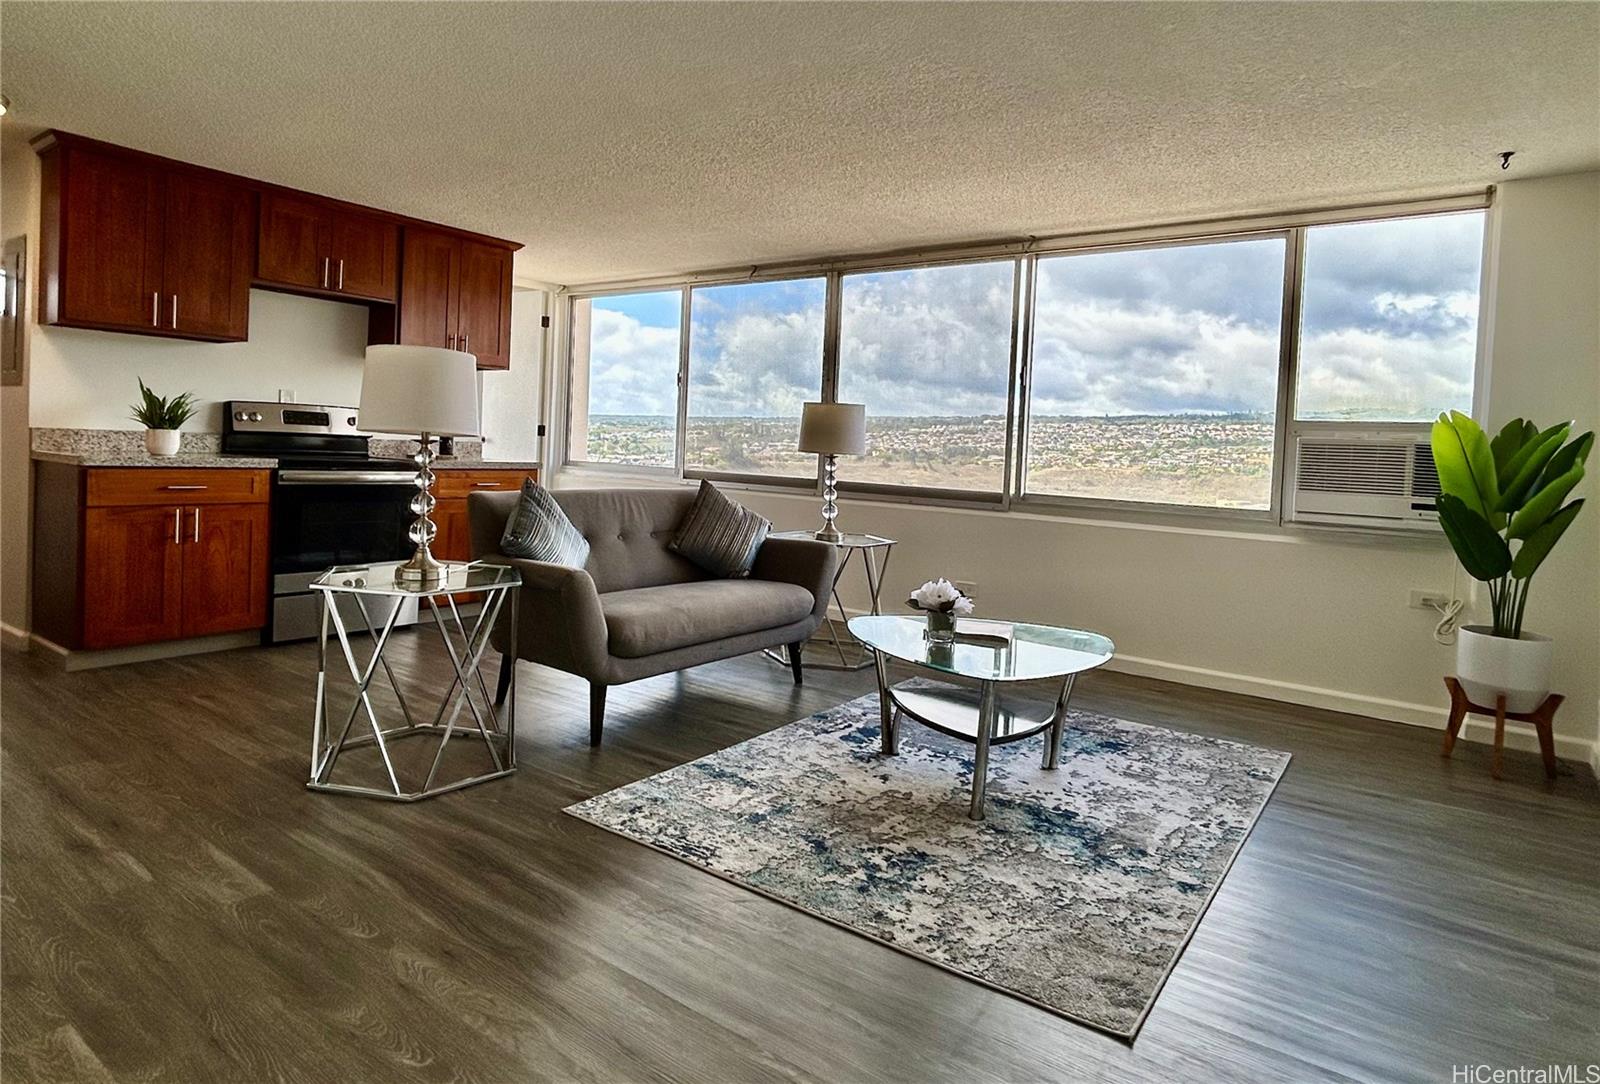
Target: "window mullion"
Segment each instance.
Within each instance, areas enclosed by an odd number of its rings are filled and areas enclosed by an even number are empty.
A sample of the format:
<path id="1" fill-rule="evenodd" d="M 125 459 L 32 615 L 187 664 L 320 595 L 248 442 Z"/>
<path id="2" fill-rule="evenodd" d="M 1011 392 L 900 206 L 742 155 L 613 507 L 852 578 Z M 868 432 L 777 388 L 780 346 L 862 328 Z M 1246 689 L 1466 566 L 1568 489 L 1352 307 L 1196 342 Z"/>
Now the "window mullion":
<path id="1" fill-rule="evenodd" d="M 1271 508 L 1275 521 L 1283 523 L 1290 481 L 1287 467 L 1295 409 L 1302 306 L 1305 239 L 1305 227 L 1298 227 L 1289 231 L 1286 237 L 1282 312 L 1280 320 L 1280 349 L 1277 402 L 1274 426 L 1274 449 L 1272 467 Z"/>
<path id="2" fill-rule="evenodd" d="M 826 275 L 821 394 L 821 402 L 836 402 L 838 393 L 842 299 L 842 274 L 833 270 Z M 823 471 L 822 458 L 819 455 L 815 483 L 817 492 L 821 493 L 823 486 Z"/>
<path id="3" fill-rule="evenodd" d="M 681 304 L 677 388 L 677 410 L 674 461 L 674 472 L 679 479 L 683 478 L 685 469 L 689 389 L 689 368 L 692 304 L 692 290 L 685 286 L 681 291 Z"/>
<path id="4" fill-rule="evenodd" d="M 1012 389 L 1015 445 L 1008 462 L 1008 470 L 1012 471 L 1006 496 L 1007 507 L 1012 500 L 1023 498 L 1026 493 L 1031 406 L 1031 390 L 1033 382 L 1033 351 L 1038 257 L 1030 255 L 1021 261 L 1020 289 L 1016 303 L 1019 314 L 1019 341 Z"/>

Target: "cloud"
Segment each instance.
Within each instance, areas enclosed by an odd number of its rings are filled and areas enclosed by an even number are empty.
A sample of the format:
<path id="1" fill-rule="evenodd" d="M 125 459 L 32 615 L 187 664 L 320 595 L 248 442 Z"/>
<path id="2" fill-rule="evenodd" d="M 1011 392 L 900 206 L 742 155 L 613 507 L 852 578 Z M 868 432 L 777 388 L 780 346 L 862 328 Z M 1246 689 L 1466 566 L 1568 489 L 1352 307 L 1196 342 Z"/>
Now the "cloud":
<path id="1" fill-rule="evenodd" d="M 677 328 L 647 325 L 632 316 L 607 308 L 597 300 L 591 307 L 589 411 L 593 414 L 675 415 L 679 340 Z"/>

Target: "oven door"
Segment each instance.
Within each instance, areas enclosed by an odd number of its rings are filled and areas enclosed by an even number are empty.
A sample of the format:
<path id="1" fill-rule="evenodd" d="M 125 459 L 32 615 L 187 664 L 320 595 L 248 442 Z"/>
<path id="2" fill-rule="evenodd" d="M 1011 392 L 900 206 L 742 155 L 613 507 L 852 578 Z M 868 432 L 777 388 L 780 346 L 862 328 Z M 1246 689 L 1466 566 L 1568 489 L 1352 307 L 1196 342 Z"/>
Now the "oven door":
<path id="1" fill-rule="evenodd" d="M 409 473 L 384 471 L 282 470 L 276 475 L 272 501 L 271 563 L 273 578 L 273 614 L 268 636 L 273 643 L 316 636 L 320 627 L 319 601 L 308 585 L 333 565 L 358 565 L 407 559 L 414 548 L 407 535 L 414 516 L 408 505 L 416 490 Z M 401 600 L 406 609 L 396 623 L 411 624 L 416 620 L 416 600 Z M 359 612 L 344 614 L 347 628 L 365 631 Z M 389 612 L 381 604 L 371 615 L 375 622 L 383 621 Z"/>

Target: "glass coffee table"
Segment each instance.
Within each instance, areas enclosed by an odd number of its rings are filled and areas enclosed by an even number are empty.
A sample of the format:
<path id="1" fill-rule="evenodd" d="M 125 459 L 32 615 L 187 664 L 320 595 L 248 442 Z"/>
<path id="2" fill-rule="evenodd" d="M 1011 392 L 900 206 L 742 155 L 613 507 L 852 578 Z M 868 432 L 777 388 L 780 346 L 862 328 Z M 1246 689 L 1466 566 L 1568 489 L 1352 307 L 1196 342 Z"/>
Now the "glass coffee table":
<path id="1" fill-rule="evenodd" d="M 899 615 L 862 615 L 848 621 L 850 633 L 874 652 L 879 691 L 883 754 L 897 754 L 900 716 L 905 715 L 938 732 L 976 744 L 970 818 L 983 820 L 989 747 L 1047 732 L 1043 768 L 1056 770 L 1071 690 L 1077 674 L 1098 667 L 1114 656 L 1114 645 L 1108 638 L 1093 632 L 1033 624 L 957 619 L 955 641 L 944 644 L 927 639 L 925 618 Z M 886 668 L 890 657 L 933 672 L 958 676 L 978 682 L 977 689 L 950 685 L 913 689 L 893 688 Z M 998 693 L 1002 684 L 1057 678 L 1062 682 L 1054 704 L 1003 700 Z"/>

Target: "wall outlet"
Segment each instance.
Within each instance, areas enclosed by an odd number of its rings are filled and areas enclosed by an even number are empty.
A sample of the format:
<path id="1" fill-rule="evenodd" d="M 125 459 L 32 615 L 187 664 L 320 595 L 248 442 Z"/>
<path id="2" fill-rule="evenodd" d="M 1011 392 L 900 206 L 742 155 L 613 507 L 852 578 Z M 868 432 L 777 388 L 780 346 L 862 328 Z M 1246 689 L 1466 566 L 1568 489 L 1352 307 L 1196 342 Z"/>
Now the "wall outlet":
<path id="1" fill-rule="evenodd" d="M 955 580 L 952 584 L 965 595 L 970 598 L 975 599 L 978 597 L 978 584 L 974 581 L 969 581 Z"/>
<path id="2" fill-rule="evenodd" d="M 1450 594 L 1442 592 L 1413 589 L 1409 593 L 1409 608 L 1427 610 L 1440 612 L 1452 602 Z"/>
<path id="3" fill-rule="evenodd" d="M 278 389 L 278 401 L 281 403 L 296 403 L 296 396 L 293 389 Z"/>

